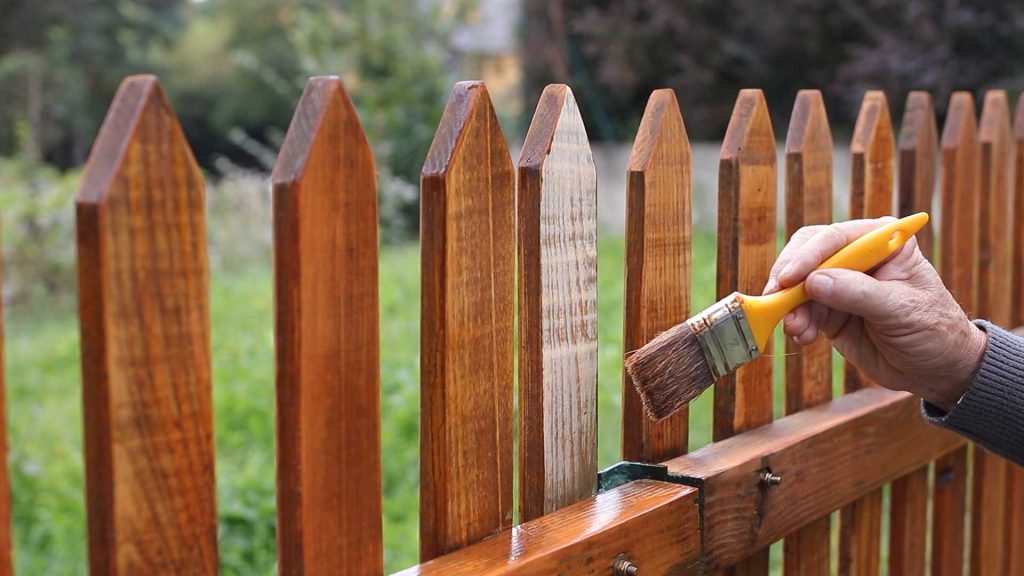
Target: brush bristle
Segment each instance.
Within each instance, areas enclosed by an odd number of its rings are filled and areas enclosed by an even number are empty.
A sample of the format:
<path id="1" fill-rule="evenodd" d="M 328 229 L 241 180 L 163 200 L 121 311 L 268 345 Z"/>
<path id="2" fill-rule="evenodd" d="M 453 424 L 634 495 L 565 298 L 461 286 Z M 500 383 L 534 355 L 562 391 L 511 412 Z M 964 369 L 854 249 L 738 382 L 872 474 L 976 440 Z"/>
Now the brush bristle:
<path id="1" fill-rule="evenodd" d="M 660 420 L 669 416 L 692 401 L 715 381 L 695 334 L 685 322 L 662 333 L 627 358 L 625 365 L 648 415 L 655 420 Z"/>

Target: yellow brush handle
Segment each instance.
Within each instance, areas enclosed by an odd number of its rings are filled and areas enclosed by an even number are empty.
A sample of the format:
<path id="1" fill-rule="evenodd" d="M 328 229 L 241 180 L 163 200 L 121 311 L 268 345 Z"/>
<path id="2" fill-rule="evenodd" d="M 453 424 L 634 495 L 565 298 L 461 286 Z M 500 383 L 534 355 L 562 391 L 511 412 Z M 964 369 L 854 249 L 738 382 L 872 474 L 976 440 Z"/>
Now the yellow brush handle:
<path id="1" fill-rule="evenodd" d="M 817 269 L 842 268 L 865 272 L 876 266 L 895 253 L 929 221 L 928 213 L 920 212 L 880 227 L 850 243 L 820 265 Z M 766 296 L 752 296 L 737 294 L 748 320 L 755 340 L 760 350 L 764 350 L 774 328 L 784 316 L 801 304 L 810 300 L 805 290 L 804 283 L 800 284 Z"/>

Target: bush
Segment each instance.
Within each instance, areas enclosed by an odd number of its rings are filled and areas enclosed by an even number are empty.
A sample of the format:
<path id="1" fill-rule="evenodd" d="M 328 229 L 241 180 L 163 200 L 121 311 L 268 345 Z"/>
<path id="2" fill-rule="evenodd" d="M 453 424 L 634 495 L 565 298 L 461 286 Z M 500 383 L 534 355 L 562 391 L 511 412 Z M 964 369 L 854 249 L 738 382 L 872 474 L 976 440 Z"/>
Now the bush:
<path id="1" fill-rule="evenodd" d="M 80 171 L 74 170 L 63 173 L 46 164 L 18 159 L 0 157 L 0 199 L 4 264 L 4 300 L 20 302 L 45 297 L 50 303 L 61 305 L 73 294 L 75 250 L 73 198 L 80 179 Z"/>

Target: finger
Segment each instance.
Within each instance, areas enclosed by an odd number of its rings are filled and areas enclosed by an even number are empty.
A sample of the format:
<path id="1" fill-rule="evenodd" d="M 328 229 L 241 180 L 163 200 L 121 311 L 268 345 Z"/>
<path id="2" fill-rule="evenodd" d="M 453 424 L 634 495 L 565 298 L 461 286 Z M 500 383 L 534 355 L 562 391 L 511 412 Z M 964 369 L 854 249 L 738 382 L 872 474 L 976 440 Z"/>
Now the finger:
<path id="1" fill-rule="evenodd" d="M 864 273 L 850 270 L 836 268 L 824 270 L 815 270 L 808 276 L 805 286 L 808 294 L 813 300 L 830 308 L 862 317 L 869 322 L 887 321 L 905 315 L 908 307 L 916 300 L 914 292 L 900 283 L 880 281 Z"/>
<path id="2" fill-rule="evenodd" d="M 776 277 L 777 283 L 782 287 L 792 286 L 804 280 L 810 272 L 814 270 L 826 260 L 848 244 L 881 226 L 896 220 L 892 216 L 870 220 L 857 220 L 833 224 L 822 229 L 800 246 L 792 249 L 787 246 L 780 255 L 781 260 L 784 256 L 786 260 Z"/>
<path id="3" fill-rule="evenodd" d="M 804 346 L 808 345 L 814 342 L 817 337 L 818 331 L 817 327 L 812 324 L 810 324 L 803 332 L 794 338 L 797 343 Z"/>
<path id="4" fill-rule="evenodd" d="M 852 316 L 845 312 L 830 309 L 819 304 L 825 311 L 825 318 L 818 326 L 818 331 L 826 336 L 829 340 L 835 340 L 839 334 L 850 320 Z"/>
<path id="5" fill-rule="evenodd" d="M 810 310 L 808 304 L 802 304 L 789 313 L 785 318 L 783 324 L 784 333 L 789 336 L 795 337 L 804 332 L 812 324 Z"/>
<path id="6" fill-rule="evenodd" d="M 827 227 L 826 225 L 813 225 L 802 227 L 796 231 L 787 243 L 770 270 L 769 277 L 762 294 L 770 294 L 780 289 L 777 281 L 777 277 L 779 273 L 792 258 L 792 257 L 806 242 L 823 229 Z"/>
<path id="7" fill-rule="evenodd" d="M 820 331 L 827 321 L 829 317 L 830 309 L 822 304 L 811 301 L 809 305 L 811 312 L 811 323 Z"/>

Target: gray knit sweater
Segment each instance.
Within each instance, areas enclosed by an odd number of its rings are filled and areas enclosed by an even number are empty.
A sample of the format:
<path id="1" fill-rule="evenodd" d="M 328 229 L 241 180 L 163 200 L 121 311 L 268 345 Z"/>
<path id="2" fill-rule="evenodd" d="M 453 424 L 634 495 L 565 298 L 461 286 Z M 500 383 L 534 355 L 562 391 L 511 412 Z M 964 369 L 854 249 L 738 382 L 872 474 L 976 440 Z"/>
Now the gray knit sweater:
<path id="1" fill-rule="evenodd" d="M 948 412 L 926 402 L 922 402 L 922 414 L 929 422 L 954 431 L 976 442 L 989 450 L 1024 466 L 1024 338 L 1018 337 L 986 321 L 978 320 L 974 323 L 987 332 L 987 346 L 980 367 L 971 384 L 956 406 Z"/>

